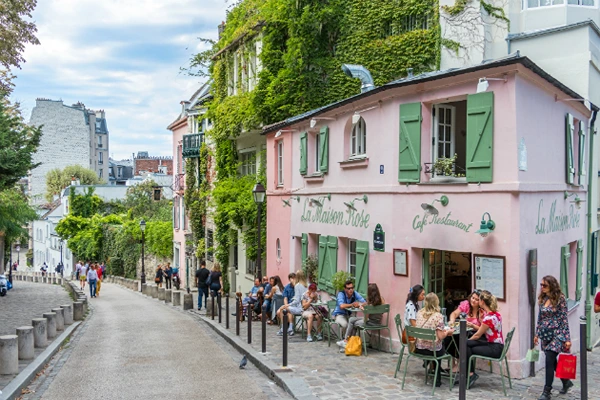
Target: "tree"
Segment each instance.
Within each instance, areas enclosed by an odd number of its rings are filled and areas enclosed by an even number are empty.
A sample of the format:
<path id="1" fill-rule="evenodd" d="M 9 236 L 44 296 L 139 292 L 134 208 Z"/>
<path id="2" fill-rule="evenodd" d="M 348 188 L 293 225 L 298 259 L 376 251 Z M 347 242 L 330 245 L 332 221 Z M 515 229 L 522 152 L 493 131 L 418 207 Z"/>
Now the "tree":
<path id="1" fill-rule="evenodd" d="M 46 200 L 50 202 L 53 198 L 54 195 L 59 195 L 63 189 L 70 185 L 73 177 L 79 180 L 82 185 L 93 185 L 103 183 L 105 182 L 98 177 L 96 173 L 92 170 L 79 165 L 66 166 L 63 170 L 56 168 L 49 171 L 46 175 Z"/>
<path id="2" fill-rule="evenodd" d="M 37 29 L 35 23 L 27 20 L 32 17 L 31 13 L 35 8 L 37 4 L 37 0 L 10 0 L 10 1 L 0 1 L 0 64 L 5 71 L 0 71 L 0 90 L 6 94 L 10 92 L 12 87 L 11 80 L 12 76 L 8 71 L 13 67 L 20 68 L 20 66 L 25 60 L 22 54 L 26 44 L 31 44 L 38 45 L 39 41 L 36 36 Z"/>
<path id="3" fill-rule="evenodd" d="M 26 225 L 37 218 L 37 214 L 29 205 L 27 199 L 18 188 L 13 188 L 0 191 L 0 261 L 0 273 L 3 273 L 6 262 L 4 249 L 5 245 L 9 248 L 14 241 L 28 240 L 28 232 Z M 10 252 L 5 253 L 10 255 Z"/>
<path id="4" fill-rule="evenodd" d="M 131 218 L 141 218 L 165 221 L 171 221 L 172 217 L 172 206 L 169 200 L 163 199 L 156 201 L 153 196 L 155 187 L 159 187 L 154 181 L 151 180 L 129 187 L 127 191 L 126 197 L 123 203 L 124 207 L 129 210 Z"/>

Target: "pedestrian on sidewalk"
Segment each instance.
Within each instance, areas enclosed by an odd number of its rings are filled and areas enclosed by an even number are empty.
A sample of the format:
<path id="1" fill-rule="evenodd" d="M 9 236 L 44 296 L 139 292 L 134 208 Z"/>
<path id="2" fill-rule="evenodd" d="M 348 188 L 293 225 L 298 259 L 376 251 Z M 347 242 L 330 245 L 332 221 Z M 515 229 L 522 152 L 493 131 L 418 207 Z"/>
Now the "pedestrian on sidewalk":
<path id="1" fill-rule="evenodd" d="M 96 286 L 98 278 L 95 265 L 91 264 L 89 269 L 87 273 L 87 280 L 89 284 L 90 292 L 90 296 L 93 298 L 97 297 L 96 296 Z"/>
<path id="2" fill-rule="evenodd" d="M 220 265 L 217 263 L 215 263 L 212 270 L 210 274 L 211 280 L 210 289 L 213 297 L 217 297 L 218 292 L 222 290 L 222 275 Z"/>
<path id="3" fill-rule="evenodd" d="M 101 287 L 103 278 L 103 270 L 101 266 L 97 263 L 95 265 L 95 270 L 98 276 L 96 292 L 96 296 L 99 296 L 100 294 Z"/>
<path id="4" fill-rule="evenodd" d="M 541 348 L 545 355 L 545 386 L 538 400 L 547 400 L 551 399 L 551 393 L 557 362 L 558 354 L 562 352 L 569 352 L 571 347 L 569 323 L 567 317 L 567 308 L 565 296 L 562 292 L 559 283 L 555 277 L 548 275 L 543 277 L 540 284 L 541 288 L 538 298 L 539 310 L 535 339 L 533 340 L 536 347 L 541 339 Z M 566 394 L 573 385 L 572 380 L 561 379 L 563 386 L 559 393 Z"/>
<path id="5" fill-rule="evenodd" d="M 171 282 L 172 274 L 172 269 L 169 262 L 166 266 L 164 269 L 165 288 L 168 289 L 172 289 L 172 280 Z"/>
<path id="6" fill-rule="evenodd" d="M 89 262 L 86 262 L 80 269 L 79 274 L 80 286 L 81 290 L 84 290 L 87 277 L 87 273 L 89 269 Z"/>
<path id="7" fill-rule="evenodd" d="M 203 295 L 205 299 L 204 303 L 205 305 L 205 309 L 208 309 L 207 302 L 208 304 L 208 292 L 209 288 L 206 282 L 211 272 L 206 268 L 206 263 L 203 259 L 201 262 L 201 267 L 196 271 L 195 276 L 196 285 L 198 289 L 198 300 L 197 307 L 200 311 L 202 307 L 202 301 Z"/>
<path id="8" fill-rule="evenodd" d="M 156 270 L 155 275 L 155 282 L 160 289 L 162 286 L 163 276 L 163 272 L 162 265 L 159 264 Z"/>

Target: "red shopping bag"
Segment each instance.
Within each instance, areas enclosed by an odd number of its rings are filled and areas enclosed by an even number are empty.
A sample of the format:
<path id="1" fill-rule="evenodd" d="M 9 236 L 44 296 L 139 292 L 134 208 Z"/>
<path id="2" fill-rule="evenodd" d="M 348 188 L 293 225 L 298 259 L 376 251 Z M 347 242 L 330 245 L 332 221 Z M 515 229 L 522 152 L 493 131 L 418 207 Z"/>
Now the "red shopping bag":
<path id="1" fill-rule="evenodd" d="M 571 380 L 576 378 L 577 357 L 574 355 L 566 353 L 559 353 L 558 358 L 555 377 L 562 379 L 569 379 Z"/>

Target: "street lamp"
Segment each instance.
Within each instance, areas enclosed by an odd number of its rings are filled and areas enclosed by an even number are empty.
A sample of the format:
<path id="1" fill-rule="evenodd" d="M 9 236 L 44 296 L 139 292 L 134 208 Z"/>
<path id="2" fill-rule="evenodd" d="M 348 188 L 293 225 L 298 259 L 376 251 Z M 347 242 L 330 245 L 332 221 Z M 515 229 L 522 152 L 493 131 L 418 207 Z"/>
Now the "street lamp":
<path id="1" fill-rule="evenodd" d="M 64 265 L 63 264 L 63 243 L 64 243 L 62 238 L 59 239 L 60 253 L 60 268 L 59 273 L 60 271 L 61 276 L 63 276 Z"/>
<path id="2" fill-rule="evenodd" d="M 257 277 L 262 280 L 261 255 L 262 252 L 261 247 L 261 223 L 262 205 L 265 199 L 266 191 L 263 185 L 259 181 L 253 189 L 253 194 L 254 200 L 258 207 L 257 226 Z"/>
<path id="3" fill-rule="evenodd" d="M 140 280 L 141 282 L 140 289 L 146 282 L 145 270 L 144 259 L 144 247 L 145 243 L 144 232 L 146 228 L 146 223 L 144 219 L 143 218 L 140 222 L 140 227 L 142 234 L 142 256 L 141 254 L 142 260 L 142 267 Z"/>

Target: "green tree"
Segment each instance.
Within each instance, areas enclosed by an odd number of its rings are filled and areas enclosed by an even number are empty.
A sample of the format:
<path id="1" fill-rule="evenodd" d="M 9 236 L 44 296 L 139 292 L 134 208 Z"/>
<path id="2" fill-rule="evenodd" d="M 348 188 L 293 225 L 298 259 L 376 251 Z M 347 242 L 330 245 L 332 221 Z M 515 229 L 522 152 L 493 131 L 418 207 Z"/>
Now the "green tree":
<path id="1" fill-rule="evenodd" d="M 129 213 L 132 218 L 145 218 L 146 220 L 155 219 L 153 220 L 171 221 L 172 217 L 172 202 L 166 199 L 154 200 L 154 190 L 159 187 L 154 181 L 150 180 L 145 182 L 135 185 L 129 187 L 127 191 L 126 197 L 123 202 L 123 206 L 130 211 Z"/>
<path id="2" fill-rule="evenodd" d="M 29 206 L 27 198 L 23 194 L 18 188 L 13 188 L 0 191 L 0 246 L 2 246 L 0 253 L 0 260 L 3 260 L 0 266 L 0 273 L 4 272 L 4 266 L 8 260 L 10 245 L 14 242 L 26 241 L 28 238 L 27 224 L 37 218 L 36 212 Z"/>
<path id="3" fill-rule="evenodd" d="M 55 168 L 49 171 L 46 175 L 46 200 L 50 202 L 52 201 L 54 195 L 60 195 L 61 191 L 70 185 L 73 177 L 79 180 L 81 185 L 92 185 L 104 183 L 106 182 L 99 178 L 95 171 L 92 170 L 79 165 L 73 165 L 65 167 L 64 169 Z"/>
<path id="4" fill-rule="evenodd" d="M 69 195 L 69 213 L 75 216 L 86 217 L 90 217 L 98 212 L 101 208 L 103 204 L 102 199 L 94 194 L 94 188 L 89 186 L 83 195 L 76 195 L 73 187 L 72 186 Z"/>

